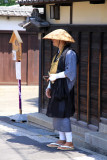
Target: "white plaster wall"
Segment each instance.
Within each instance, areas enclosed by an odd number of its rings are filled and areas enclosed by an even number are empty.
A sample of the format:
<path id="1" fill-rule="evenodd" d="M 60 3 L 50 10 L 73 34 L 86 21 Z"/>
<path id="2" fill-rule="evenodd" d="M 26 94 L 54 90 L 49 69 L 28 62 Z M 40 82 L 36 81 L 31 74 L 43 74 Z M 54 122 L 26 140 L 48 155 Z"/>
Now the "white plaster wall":
<path id="1" fill-rule="evenodd" d="M 1 17 L 0 15 L 0 30 L 26 30 L 22 28 L 24 27 L 22 27 L 18 26 L 18 24 L 23 22 L 25 20 L 24 17 L 10 17 L 8 20 L 7 17 Z"/>
<path id="2" fill-rule="evenodd" d="M 88 2 L 74 2 L 73 5 L 73 12 L 72 23 L 75 24 L 107 24 L 107 0 L 106 0 L 104 4 L 91 4 Z"/>
<path id="3" fill-rule="evenodd" d="M 60 6 L 60 20 L 50 19 L 50 5 L 47 4 L 46 7 L 46 17 L 47 21 L 48 21 L 52 24 L 69 24 L 70 22 L 70 7 L 68 6 Z"/>

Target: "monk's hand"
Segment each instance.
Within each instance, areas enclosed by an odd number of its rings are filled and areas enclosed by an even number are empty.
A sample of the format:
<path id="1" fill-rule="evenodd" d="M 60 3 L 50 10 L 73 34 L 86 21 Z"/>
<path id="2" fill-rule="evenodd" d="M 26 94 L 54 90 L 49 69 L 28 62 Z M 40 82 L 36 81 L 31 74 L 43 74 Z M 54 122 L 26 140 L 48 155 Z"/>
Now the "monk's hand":
<path id="1" fill-rule="evenodd" d="M 50 74 L 49 80 L 52 82 L 56 80 L 57 78 L 57 74 Z"/>
<path id="2" fill-rule="evenodd" d="M 53 82 L 57 79 L 61 78 L 65 78 L 66 77 L 64 72 L 65 71 L 54 74 L 50 74 L 49 80 L 52 82 Z"/>
<path id="3" fill-rule="evenodd" d="M 46 96 L 49 98 L 51 98 L 51 90 L 52 89 L 48 88 L 46 90 Z"/>

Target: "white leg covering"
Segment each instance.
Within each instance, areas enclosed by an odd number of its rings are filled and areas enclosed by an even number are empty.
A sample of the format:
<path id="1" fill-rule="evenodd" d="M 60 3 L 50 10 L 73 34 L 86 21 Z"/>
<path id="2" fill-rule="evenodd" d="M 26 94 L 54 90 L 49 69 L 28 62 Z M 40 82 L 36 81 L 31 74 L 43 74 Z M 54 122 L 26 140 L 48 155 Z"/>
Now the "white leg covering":
<path id="1" fill-rule="evenodd" d="M 65 132 L 66 140 L 66 142 L 72 142 L 72 132 Z"/>
<path id="2" fill-rule="evenodd" d="M 60 132 L 59 130 L 59 139 L 62 140 L 66 140 L 65 133 L 64 132 Z"/>

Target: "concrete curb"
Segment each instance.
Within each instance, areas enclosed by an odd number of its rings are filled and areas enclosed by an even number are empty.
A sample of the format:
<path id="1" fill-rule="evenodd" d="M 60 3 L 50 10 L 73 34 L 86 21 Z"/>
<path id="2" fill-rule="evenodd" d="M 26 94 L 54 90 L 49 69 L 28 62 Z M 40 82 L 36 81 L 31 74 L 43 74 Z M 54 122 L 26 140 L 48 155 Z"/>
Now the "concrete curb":
<path id="1" fill-rule="evenodd" d="M 89 149 L 93 151 L 95 151 L 102 154 L 107 155 L 107 135 L 106 133 L 96 132 L 98 131 L 93 131 L 85 127 L 83 127 L 80 125 L 71 124 L 73 136 L 73 140 L 74 146 L 82 147 L 85 148 Z M 55 132 L 55 131 L 52 124 L 52 118 L 47 117 L 45 114 L 39 113 L 35 112 L 37 113 L 29 114 L 27 118 L 28 118 L 28 123 L 32 124 L 33 125 L 38 125 L 45 128 L 46 129 L 48 129 Z"/>

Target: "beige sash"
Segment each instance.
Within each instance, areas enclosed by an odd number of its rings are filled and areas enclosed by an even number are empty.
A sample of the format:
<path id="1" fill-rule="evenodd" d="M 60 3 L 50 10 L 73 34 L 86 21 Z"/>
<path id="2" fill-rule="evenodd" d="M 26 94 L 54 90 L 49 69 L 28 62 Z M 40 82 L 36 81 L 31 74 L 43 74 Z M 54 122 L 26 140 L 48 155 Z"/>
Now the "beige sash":
<path id="1" fill-rule="evenodd" d="M 54 74 L 58 71 L 57 70 L 59 59 L 63 51 L 64 47 L 64 45 L 57 57 L 56 61 L 54 62 L 56 55 L 55 53 L 55 57 L 54 55 L 51 65 L 51 67 L 49 73 L 50 74 Z"/>

